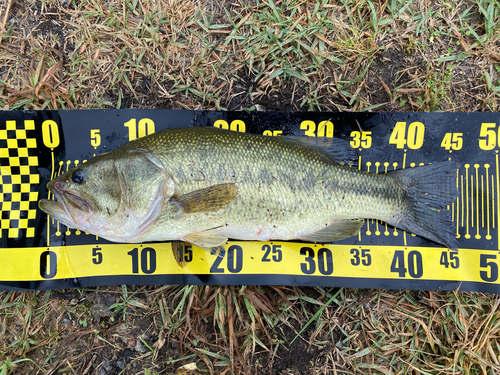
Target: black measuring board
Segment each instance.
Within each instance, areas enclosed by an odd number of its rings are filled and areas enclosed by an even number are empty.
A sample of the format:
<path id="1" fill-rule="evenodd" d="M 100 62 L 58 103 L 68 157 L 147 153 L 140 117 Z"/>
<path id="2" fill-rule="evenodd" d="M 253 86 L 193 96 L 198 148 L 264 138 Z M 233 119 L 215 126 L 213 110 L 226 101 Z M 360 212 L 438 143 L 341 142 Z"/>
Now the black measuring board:
<path id="1" fill-rule="evenodd" d="M 136 109 L 130 110 L 41 111 L 0 111 L 0 206 L 0 252 L 4 266 L 0 270 L 0 290 L 51 289 L 120 284 L 256 284 L 337 286 L 360 288 L 467 290 L 500 293 L 500 166 L 498 152 L 500 148 L 500 113 L 347 113 L 303 112 L 234 112 Z M 274 241 L 270 242 L 228 241 L 223 252 L 208 252 L 195 246 L 166 243 L 118 244 L 66 227 L 38 209 L 38 200 L 45 198 L 53 199 L 45 186 L 50 179 L 99 154 L 113 150 L 130 140 L 165 129 L 192 126 L 210 126 L 270 136 L 339 137 L 358 153 L 358 169 L 379 173 L 446 160 L 457 162 L 456 185 L 460 195 L 449 207 L 460 246 L 459 251 L 453 251 L 375 220 L 367 220 L 358 235 L 332 244 Z M 176 257 L 183 259 L 183 266 L 176 263 Z"/>

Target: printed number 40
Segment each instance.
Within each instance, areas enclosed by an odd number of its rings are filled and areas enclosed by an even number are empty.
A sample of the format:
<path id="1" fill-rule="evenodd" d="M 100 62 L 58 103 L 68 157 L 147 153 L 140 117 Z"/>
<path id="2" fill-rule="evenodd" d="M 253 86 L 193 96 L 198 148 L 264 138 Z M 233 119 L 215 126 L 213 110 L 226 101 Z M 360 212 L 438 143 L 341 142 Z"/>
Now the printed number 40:
<path id="1" fill-rule="evenodd" d="M 411 123 L 408 127 L 408 132 L 406 132 L 406 122 L 397 122 L 391 135 L 389 140 L 389 144 L 395 144 L 398 149 L 402 149 L 405 148 L 405 144 L 409 149 L 419 149 L 423 144 L 424 139 L 425 127 L 423 123 L 419 122 L 415 122 Z"/>

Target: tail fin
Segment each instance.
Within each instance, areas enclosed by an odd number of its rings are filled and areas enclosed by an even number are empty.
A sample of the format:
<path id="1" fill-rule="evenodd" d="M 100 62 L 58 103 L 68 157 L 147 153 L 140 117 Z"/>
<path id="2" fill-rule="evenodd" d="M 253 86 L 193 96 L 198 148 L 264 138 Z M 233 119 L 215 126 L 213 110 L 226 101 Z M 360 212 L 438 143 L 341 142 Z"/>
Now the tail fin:
<path id="1" fill-rule="evenodd" d="M 458 191 L 456 187 L 456 173 L 457 163 L 446 161 L 418 167 L 393 171 L 389 173 L 401 181 L 405 189 L 405 200 L 407 204 L 406 210 L 395 225 L 397 227 L 446 246 L 451 249 L 458 249 L 458 244 L 451 218 L 451 212 L 445 208 L 458 197 Z"/>

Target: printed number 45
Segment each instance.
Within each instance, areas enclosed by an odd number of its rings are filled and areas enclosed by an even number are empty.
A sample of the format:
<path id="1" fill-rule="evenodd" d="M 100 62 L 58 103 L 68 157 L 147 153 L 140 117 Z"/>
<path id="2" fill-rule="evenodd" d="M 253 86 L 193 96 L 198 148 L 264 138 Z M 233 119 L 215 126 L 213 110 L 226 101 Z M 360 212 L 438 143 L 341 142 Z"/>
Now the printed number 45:
<path id="1" fill-rule="evenodd" d="M 443 138 L 441 145 L 445 150 L 461 150 L 463 145 L 463 138 L 462 140 L 463 133 L 446 133 Z"/>

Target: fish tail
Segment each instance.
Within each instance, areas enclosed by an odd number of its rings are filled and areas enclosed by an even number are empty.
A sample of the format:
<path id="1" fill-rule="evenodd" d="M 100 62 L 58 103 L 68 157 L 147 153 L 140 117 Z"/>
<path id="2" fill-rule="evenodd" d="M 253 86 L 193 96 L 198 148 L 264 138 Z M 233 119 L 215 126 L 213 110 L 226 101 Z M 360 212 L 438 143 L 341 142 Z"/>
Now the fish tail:
<path id="1" fill-rule="evenodd" d="M 403 183 L 405 194 L 404 200 L 406 204 L 402 214 L 396 223 L 390 223 L 397 227 L 446 246 L 451 249 L 458 249 L 458 243 L 451 218 L 451 211 L 446 208 L 458 197 L 458 190 L 456 186 L 456 171 L 458 166 L 455 162 L 445 161 L 407 169 L 393 171 L 389 173 Z"/>

